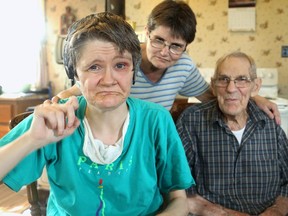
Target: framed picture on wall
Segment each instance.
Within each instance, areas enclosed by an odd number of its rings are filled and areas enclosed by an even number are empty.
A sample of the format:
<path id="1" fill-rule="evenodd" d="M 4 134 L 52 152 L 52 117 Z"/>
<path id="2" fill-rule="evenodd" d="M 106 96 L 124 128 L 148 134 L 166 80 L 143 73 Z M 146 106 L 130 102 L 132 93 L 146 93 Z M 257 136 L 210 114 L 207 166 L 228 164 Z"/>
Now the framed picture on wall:
<path id="1" fill-rule="evenodd" d="M 105 10 L 109 12 L 111 12 L 122 17 L 123 19 L 127 18 L 125 16 L 125 0 L 106 0 L 105 3 Z"/>
<path id="2" fill-rule="evenodd" d="M 255 9 L 256 0 L 229 0 L 228 17 L 228 27 L 230 31 L 255 31 L 256 27 L 256 7 Z"/>
<path id="3" fill-rule="evenodd" d="M 256 3 L 256 0 L 229 0 L 229 8 L 238 7 L 255 7 Z"/>

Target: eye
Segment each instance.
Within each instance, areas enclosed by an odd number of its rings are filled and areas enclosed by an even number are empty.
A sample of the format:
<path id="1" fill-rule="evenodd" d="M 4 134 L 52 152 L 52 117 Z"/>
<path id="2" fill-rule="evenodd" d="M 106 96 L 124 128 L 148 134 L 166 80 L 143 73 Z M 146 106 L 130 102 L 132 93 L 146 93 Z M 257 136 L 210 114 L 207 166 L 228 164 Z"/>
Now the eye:
<path id="1" fill-rule="evenodd" d="M 101 70 L 101 67 L 98 65 L 93 65 L 91 66 L 90 66 L 88 70 L 91 71 L 96 71 L 96 72 Z"/>
<path id="2" fill-rule="evenodd" d="M 249 82 L 250 80 L 251 79 L 245 76 L 240 76 L 235 79 L 237 82 Z"/>
<path id="3" fill-rule="evenodd" d="M 179 45 L 173 44 L 170 46 L 170 49 L 177 50 L 182 50 L 183 48 L 184 47 Z"/>
<path id="4" fill-rule="evenodd" d="M 245 76 L 241 76 L 237 79 L 242 80 L 249 80 L 249 78 Z"/>
<path id="5" fill-rule="evenodd" d="M 226 76 L 220 76 L 218 79 L 218 81 L 223 82 L 229 83 L 230 82 L 230 78 Z"/>
<path id="6" fill-rule="evenodd" d="M 115 67 L 115 71 L 121 72 L 125 72 L 132 71 L 133 66 L 133 62 L 131 61 L 132 62 L 128 61 L 124 61 L 122 62 L 116 63 L 114 69 Z"/>
<path id="7" fill-rule="evenodd" d="M 127 65 L 126 63 L 117 63 L 115 67 L 117 68 L 115 69 L 124 69 L 128 66 Z"/>
<path id="8" fill-rule="evenodd" d="M 155 42 L 162 45 L 163 43 L 164 45 L 164 40 L 159 38 L 157 38 L 156 37 Z"/>

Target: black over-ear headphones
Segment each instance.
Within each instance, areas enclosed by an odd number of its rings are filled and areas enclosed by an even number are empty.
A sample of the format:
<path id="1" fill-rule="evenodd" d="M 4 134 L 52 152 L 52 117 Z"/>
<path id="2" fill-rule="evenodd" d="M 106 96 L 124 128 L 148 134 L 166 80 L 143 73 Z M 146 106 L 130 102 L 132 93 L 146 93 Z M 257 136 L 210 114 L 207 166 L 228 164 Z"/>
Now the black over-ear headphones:
<path id="1" fill-rule="evenodd" d="M 72 59 L 71 61 L 70 50 L 69 52 L 70 47 L 69 43 L 68 38 L 71 39 L 71 35 L 70 38 L 67 34 L 67 37 L 65 41 L 64 47 L 63 58 L 63 62 L 66 74 L 67 74 L 68 78 L 73 80 L 76 73 L 76 71 L 73 64 Z"/>

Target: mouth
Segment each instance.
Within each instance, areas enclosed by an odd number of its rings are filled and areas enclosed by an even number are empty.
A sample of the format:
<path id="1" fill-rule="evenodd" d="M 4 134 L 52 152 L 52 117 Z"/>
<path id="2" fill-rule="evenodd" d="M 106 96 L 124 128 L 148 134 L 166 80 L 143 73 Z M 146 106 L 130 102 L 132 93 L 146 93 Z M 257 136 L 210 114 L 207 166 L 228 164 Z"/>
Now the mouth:
<path id="1" fill-rule="evenodd" d="M 99 101 L 110 100 L 114 100 L 118 98 L 125 99 L 125 96 L 122 94 L 118 92 L 108 91 L 103 91 L 101 92 L 97 92 L 94 97 L 95 99 Z"/>
<path id="2" fill-rule="evenodd" d="M 169 60 L 161 57 L 156 56 L 157 59 L 162 62 L 169 62 Z"/>
<path id="3" fill-rule="evenodd" d="M 238 100 L 239 99 L 231 98 L 226 98 L 225 101 L 229 103 L 230 102 L 237 102 Z"/>
<path id="4" fill-rule="evenodd" d="M 120 94 L 120 93 L 112 91 L 104 91 L 96 93 L 96 95 L 101 96 L 107 96 L 111 95 L 111 96 L 115 95 L 115 96 Z"/>

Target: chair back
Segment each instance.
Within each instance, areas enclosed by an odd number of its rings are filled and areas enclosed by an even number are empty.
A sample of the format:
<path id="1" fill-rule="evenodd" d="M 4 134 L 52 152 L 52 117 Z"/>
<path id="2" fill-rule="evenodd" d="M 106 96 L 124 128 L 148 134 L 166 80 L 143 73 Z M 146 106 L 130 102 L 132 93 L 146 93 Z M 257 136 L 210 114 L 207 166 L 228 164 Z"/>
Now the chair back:
<path id="1" fill-rule="evenodd" d="M 30 212 L 32 216 L 42 216 L 46 215 L 46 206 L 42 207 L 40 204 L 39 196 L 38 191 L 37 185 L 37 181 L 35 181 L 26 186 L 27 191 L 27 195 L 28 201 L 30 205 Z M 34 112 L 32 111 L 26 111 L 28 112 L 24 112 L 17 115 L 12 118 L 9 123 L 9 128 L 12 129 L 23 120 L 28 116 L 32 114 Z"/>
<path id="2" fill-rule="evenodd" d="M 188 107 L 194 104 L 190 103 L 188 103 L 188 99 L 184 99 L 180 98 L 182 99 L 175 99 L 175 100 L 171 109 L 170 112 L 174 121 L 174 123 L 176 123 L 178 118 L 183 111 Z"/>
<path id="3" fill-rule="evenodd" d="M 24 119 L 28 116 L 34 112 L 32 111 L 26 111 L 28 112 L 24 112 L 17 115 L 12 118 L 9 123 L 9 129 L 11 130 L 13 128 Z"/>

